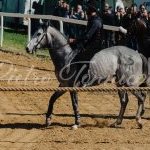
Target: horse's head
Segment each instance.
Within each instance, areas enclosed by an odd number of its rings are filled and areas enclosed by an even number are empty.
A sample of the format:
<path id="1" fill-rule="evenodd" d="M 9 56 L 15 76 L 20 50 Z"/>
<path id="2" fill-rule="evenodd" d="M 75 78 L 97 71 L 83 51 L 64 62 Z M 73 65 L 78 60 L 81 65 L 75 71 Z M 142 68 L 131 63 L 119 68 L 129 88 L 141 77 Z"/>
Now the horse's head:
<path id="1" fill-rule="evenodd" d="M 49 26 L 47 25 L 41 25 L 38 29 L 34 34 L 32 38 L 28 44 L 27 45 L 26 50 L 28 53 L 32 53 L 38 49 L 45 47 L 48 47 L 46 46 L 51 45 L 52 41 L 52 38 L 50 33 L 48 33 L 48 30 Z"/>

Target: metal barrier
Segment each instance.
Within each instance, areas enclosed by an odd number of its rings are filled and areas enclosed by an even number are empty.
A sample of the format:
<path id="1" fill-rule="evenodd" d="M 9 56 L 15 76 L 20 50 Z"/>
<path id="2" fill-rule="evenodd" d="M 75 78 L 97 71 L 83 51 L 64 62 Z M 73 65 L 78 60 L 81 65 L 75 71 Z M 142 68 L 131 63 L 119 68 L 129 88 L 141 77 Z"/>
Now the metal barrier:
<path id="1" fill-rule="evenodd" d="M 31 37 L 31 20 L 32 18 L 37 19 L 53 20 L 58 21 L 60 25 L 60 32 L 64 33 L 63 32 L 63 22 L 72 23 L 74 24 L 85 25 L 87 24 L 87 21 L 78 20 L 74 19 L 71 19 L 60 17 L 49 15 L 36 15 L 26 14 L 12 13 L 8 13 L 0 12 L 1 20 L 1 29 L 0 44 L 1 48 L 3 45 L 3 36 L 4 32 L 3 34 L 4 30 L 4 17 L 11 17 L 24 18 L 28 18 L 28 41 L 30 41 Z M 119 31 L 119 28 L 114 26 L 111 26 L 105 25 L 103 26 L 105 30 Z"/>

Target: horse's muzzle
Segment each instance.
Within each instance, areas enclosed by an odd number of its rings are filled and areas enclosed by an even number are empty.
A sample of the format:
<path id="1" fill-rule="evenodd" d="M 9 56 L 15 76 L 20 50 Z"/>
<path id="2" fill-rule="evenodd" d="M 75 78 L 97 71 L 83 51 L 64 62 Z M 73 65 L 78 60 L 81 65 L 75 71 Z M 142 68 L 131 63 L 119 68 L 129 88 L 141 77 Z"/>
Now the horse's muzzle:
<path id="1" fill-rule="evenodd" d="M 29 53 L 30 52 L 28 47 L 26 47 L 26 52 Z"/>
<path id="2" fill-rule="evenodd" d="M 32 50 L 31 52 L 27 46 L 26 48 L 26 52 L 30 54 L 32 54 Z"/>

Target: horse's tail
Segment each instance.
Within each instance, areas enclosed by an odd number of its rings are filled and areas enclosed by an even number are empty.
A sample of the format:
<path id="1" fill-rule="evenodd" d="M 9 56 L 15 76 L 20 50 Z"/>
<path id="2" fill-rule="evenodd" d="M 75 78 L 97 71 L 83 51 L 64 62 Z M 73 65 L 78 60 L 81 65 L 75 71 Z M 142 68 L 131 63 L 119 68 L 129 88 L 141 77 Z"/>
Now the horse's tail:
<path id="1" fill-rule="evenodd" d="M 150 56 L 148 59 L 148 76 L 146 82 L 146 84 L 149 88 L 150 86 Z M 150 105 L 150 91 L 148 91 L 149 101 L 149 107 Z"/>
<path id="2" fill-rule="evenodd" d="M 148 72 L 147 81 L 146 82 L 147 86 L 150 86 L 150 56 L 148 59 Z"/>
<path id="3" fill-rule="evenodd" d="M 148 74 L 148 63 L 147 59 L 144 55 L 140 53 L 141 59 L 142 59 L 143 67 L 143 75 L 145 76 L 145 80 L 147 80 Z"/>

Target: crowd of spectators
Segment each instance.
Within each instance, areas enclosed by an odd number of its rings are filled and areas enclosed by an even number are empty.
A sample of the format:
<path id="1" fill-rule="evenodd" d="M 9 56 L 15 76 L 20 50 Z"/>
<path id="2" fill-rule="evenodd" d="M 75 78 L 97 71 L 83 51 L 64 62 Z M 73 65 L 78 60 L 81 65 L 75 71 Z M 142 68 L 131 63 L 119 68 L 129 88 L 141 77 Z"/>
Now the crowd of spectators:
<path id="1" fill-rule="evenodd" d="M 139 8 L 138 8 L 136 4 L 132 4 L 129 8 L 127 7 L 125 7 L 125 9 L 119 6 L 118 6 L 115 11 L 108 3 L 105 3 L 105 5 L 103 8 L 103 10 L 99 10 L 98 8 L 98 13 L 102 19 L 103 20 L 103 24 L 107 25 L 118 26 L 118 27 L 121 26 L 127 29 L 129 28 L 132 22 L 135 18 L 143 18 L 146 23 L 150 31 L 150 12 L 148 12 L 145 5 L 143 4 L 141 4 Z M 76 7 L 71 7 L 68 3 L 63 0 L 59 0 L 58 3 L 55 8 L 53 15 L 68 18 L 82 20 L 88 20 L 86 9 L 85 10 L 86 7 L 85 6 L 83 10 L 83 6 L 81 4 L 77 4 Z M 136 41 L 136 37 L 131 37 L 129 41 L 126 41 L 126 36 L 124 34 L 117 32 L 116 33 L 112 31 L 104 30 L 103 33 L 103 43 L 105 48 L 116 45 L 124 44 L 125 40 L 127 46 L 136 50 L 138 49 L 137 43 Z M 69 38 L 75 38 L 83 35 L 85 27 L 81 25 L 76 25 L 72 24 L 64 23 L 64 31 L 65 35 Z M 55 24 L 56 26 L 57 28 L 59 24 Z"/>
<path id="2" fill-rule="evenodd" d="M 82 5 L 78 4 L 74 9 L 74 7 L 70 7 L 70 5 L 65 2 L 66 1 L 60 0 L 57 5 L 54 11 L 53 15 L 61 17 L 74 19 L 83 20 L 87 20 L 87 18 L 86 11 L 83 10 Z M 82 35 L 83 30 L 83 26 L 79 25 L 78 26 L 73 24 L 69 24 L 65 23 L 64 26 L 64 31 L 66 36 L 70 37 L 75 38 Z"/>

